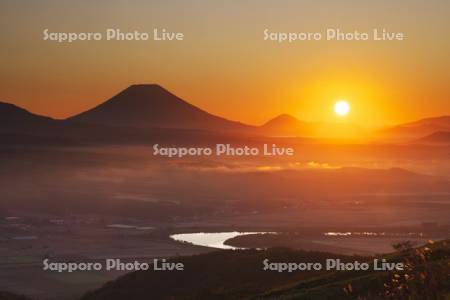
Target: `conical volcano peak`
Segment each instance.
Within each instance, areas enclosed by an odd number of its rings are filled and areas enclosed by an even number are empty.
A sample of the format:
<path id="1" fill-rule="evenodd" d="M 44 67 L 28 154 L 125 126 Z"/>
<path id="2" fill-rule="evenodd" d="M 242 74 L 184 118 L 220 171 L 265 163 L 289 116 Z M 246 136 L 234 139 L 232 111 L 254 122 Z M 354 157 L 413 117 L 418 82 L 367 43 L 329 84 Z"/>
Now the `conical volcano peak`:
<path id="1" fill-rule="evenodd" d="M 161 86 L 157 84 L 133 84 L 119 93 L 119 95 L 138 96 L 161 96 L 163 95 L 172 96 L 174 95 Z"/>
<path id="2" fill-rule="evenodd" d="M 205 129 L 209 130 L 216 129 L 222 130 L 235 129 L 241 129 L 246 126 L 210 114 L 187 102 L 173 94 L 164 88 L 157 84 L 134 84 L 123 90 L 105 102 L 87 111 L 73 117 L 69 120 L 81 122 L 117 126 L 148 127 L 193 129 Z"/>
<path id="3" fill-rule="evenodd" d="M 161 86 L 157 84 L 132 84 L 127 88 L 123 91 L 150 91 L 161 90 L 168 91 L 165 89 Z"/>
<path id="4" fill-rule="evenodd" d="M 158 88 L 163 89 L 163 87 L 158 84 L 154 83 L 141 83 L 137 84 L 132 84 L 126 89 L 131 89 L 154 88 Z"/>
<path id="5" fill-rule="evenodd" d="M 110 109 L 115 109 L 119 112 L 124 113 L 131 110 L 135 110 L 138 114 L 147 109 L 151 109 L 152 111 L 156 111 L 160 109 L 164 109 L 171 110 L 172 106 L 179 107 L 189 107 L 189 109 L 193 109 L 194 107 L 170 92 L 158 84 L 134 84 L 121 91 L 110 99 L 97 107 L 97 108 Z"/>

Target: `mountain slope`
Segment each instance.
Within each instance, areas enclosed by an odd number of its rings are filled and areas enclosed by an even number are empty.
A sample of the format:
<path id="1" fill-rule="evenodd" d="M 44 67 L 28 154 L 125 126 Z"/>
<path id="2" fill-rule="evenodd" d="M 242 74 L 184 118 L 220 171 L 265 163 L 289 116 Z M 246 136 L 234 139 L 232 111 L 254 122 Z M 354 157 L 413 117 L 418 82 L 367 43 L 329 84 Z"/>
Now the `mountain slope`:
<path id="1" fill-rule="evenodd" d="M 192 129 L 215 130 L 244 130 L 252 127 L 240 123 L 227 120 L 223 118 L 212 115 L 190 104 L 161 87 L 161 86 L 153 84 L 146 85 L 132 85 L 107 101 L 87 111 L 67 119 L 70 121 L 116 126 L 148 128 L 152 127 L 157 128 L 171 128 Z"/>
<path id="2" fill-rule="evenodd" d="M 300 281 L 296 284 L 289 287 L 282 287 L 251 298 L 261 300 L 279 300 L 296 299 L 300 300 L 345 299 L 440 299 L 450 299 L 450 283 L 447 278 L 450 271 L 450 253 L 449 240 L 436 242 L 431 242 L 424 246 L 405 250 L 384 256 L 388 261 L 401 262 L 406 266 L 404 271 L 376 271 L 369 269 L 369 271 L 353 271 L 335 272 L 307 280 Z"/>
<path id="3" fill-rule="evenodd" d="M 246 250 L 215 251 L 206 254 L 173 258 L 169 261 L 184 263 L 184 271 L 140 271 L 129 273 L 105 285 L 99 289 L 86 294 L 81 300 L 114 300 L 125 299 L 142 300 L 151 299 L 155 300 L 170 299 L 245 299 L 250 295 L 260 294 L 269 289 L 289 284 L 325 273 L 325 271 L 311 271 L 284 273 L 264 271 L 262 262 L 267 258 L 271 261 L 286 261 L 325 262 L 326 258 L 331 254 L 327 253 L 282 249 L 270 249 L 266 251 Z M 339 255 L 333 255 L 344 261 L 350 261 L 356 257 Z"/>
<path id="4" fill-rule="evenodd" d="M 19 295 L 4 291 L 0 291 L 0 300 L 31 300 L 31 299 L 25 296 Z"/>
<path id="5" fill-rule="evenodd" d="M 15 132 L 24 130 L 32 128 L 36 129 L 48 127 L 53 125 L 57 123 L 57 121 L 48 117 L 37 115 L 30 112 L 13 104 L 2 102 L 0 102 L 0 132 Z"/>
<path id="6" fill-rule="evenodd" d="M 398 125 L 390 128 L 383 129 L 377 132 L 378 136 L 386 138 L 418 138 L 435 133 L 441 131 L 450 131 L 450 116 L 442 116 L 438 117 L 427 118 L 416 121 Z"/>
<path id="7" fill-rule="evenodd" d="M 63 134 L 55 134 L 59 129 L 61 121 L 55 120 L 48 117 L 37 115 L 10 103 L 0 102 L 0 145 L 21 145 L 25 144 L 42 145 L 57 145 L 68 144 Z"/>
<path id="8" fill-rule="evenodd" d="M 436 297 L 450 294 L 450 286 L 448 282 L 449 260 L 450 251 L 448 241 L 443 241 L 416 248 L 409 248 L 402 251 L 375 257 L 379 259 L 385 258 L 390 262 L 401 262 L 408 265 L 408 270 L 404 272 L 375 271 L 372 267 L 365 271 L 327 271 L 323 269 L 319 271 L 304 271 L 282 272 L 263 270 L 263 262 L 266 258 L 270 262 L 311 262 L 323 264 L 328 258 L 340 259 L 342 263 L 355 261 L 372 263 L 374 258 L 355 256 L 346 256 L 323 252 L 304 251 L 276 248 L 258 251 L 254 250 L 219 251 L 188 257 L 178 257 L 170 260 L 176 262 L 184 262 L 185 271 L 175 272 L 147 271 L 132 272 L 106 284 L 98 290 L 87 293 L 81 300 L 126 299 L 140 300 L 149 299 L 270 299 L 311 299 L 410 299 L 405 296 L 409 290 L 414 299 L 441 299 Z"/>
<path id="9" fill-rule="evenodd" d="M 437 144 L 450 144 L 450 131 L 440 131 L 426 136 L 414 142 L 418 143 Z"/>

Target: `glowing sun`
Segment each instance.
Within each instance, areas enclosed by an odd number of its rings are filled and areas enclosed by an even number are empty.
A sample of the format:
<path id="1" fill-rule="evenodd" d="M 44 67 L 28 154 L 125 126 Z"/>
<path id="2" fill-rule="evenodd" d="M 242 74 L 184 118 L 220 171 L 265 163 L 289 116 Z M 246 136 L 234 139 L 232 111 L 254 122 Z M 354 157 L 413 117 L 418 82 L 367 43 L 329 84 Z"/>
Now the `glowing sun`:
<path id="1" fill-rule="evenodd" d="M 334 108 L 335 113 L 339 116 L 344 116 L 348 114 L 350 110 L 350 106 L 348 102 L 345 100 L 340 100 L 335 103 Z"/>

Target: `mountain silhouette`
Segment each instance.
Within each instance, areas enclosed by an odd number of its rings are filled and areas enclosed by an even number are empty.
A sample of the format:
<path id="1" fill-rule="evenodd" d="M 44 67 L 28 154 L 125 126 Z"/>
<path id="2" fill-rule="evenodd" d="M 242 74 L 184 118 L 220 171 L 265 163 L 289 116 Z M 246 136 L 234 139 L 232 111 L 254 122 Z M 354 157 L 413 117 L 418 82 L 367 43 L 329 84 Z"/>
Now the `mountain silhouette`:
<path id="1" fill-rule="evenodd" d="M 274 135 L 281 136 L 309 136 L 311 129 L 308 123 L 303 122 L 290 115 L 286 114 L 282 114 L 270 120 L 261 126 L 260 129 L 264 134 Z"/>
<path id="2" fill-rule="evenodd" d="M 290 115 L 286 114 L 282 114 L 270 120 L 260 127 L 261 132 L 266 135 L 277 136 L 292 136 L 314 138 L 336 138 L 359 137 L 363 136 L 366 133 L 360 128 L 354 124 L 350 123 L 326 122 L 307 122 L 301 121 Z"/>
<path id="3" fill-rule="evenodd" d="M 450 144 L 450 131 L 439 131 L 432 134 L 426 136 L 414 142 L 420 143 L 439 144 Z"/>
<path id="4" fill-rule="evenodd" d="M 426 118 L 416 121 L 402 124 L 389 128 L 384 129 L 377 132 L 379 136 L 387 138 L 419 138 L 436 133 L 434 132 L 450 131 L 450 116 L 442 116 L 438 117 Z"/>
<path id="5" fill-rule="evenodd" d="M 34 114 L 24 109 L 10 103 L 0 102 L 0 144 L 11 145 L 43 145 L 47 146 L 52 145 L 65 145 L 69 144 L 65 136 L 66 136 L 65 132 L 61 126 L 62 122 L 51 118 Z"/>
<path id="6" fill-rule="evenodd" d="M 0 132 L 10 132 L 21 131 L 25 129 L 33 129 L 37 130 L 40 128 L 47 128 L 57 123 L 57 121 L 48 117 L 37 115 L 30 112 L 13 104 L 2 102 L 0 102 Z"/>
<path id="7" fill-rule="evenodd" d="M 238 122 L 231 121 L 208 113 L 176 96 L 157 84 L 140 84 L 131 86 L 121 92 L 105 102 L 87 111 L 72 117 L 67 120 L 71 121 L 112 126 L 140 127 L 141 128 L 173 128 L 192 129 L 215 130 L 245 130 L 252 127 Z"/>
<path id="8" fill-rule="evenodd" d="M 261 136 L 290 136 L 314 138 L 332 138 L 363 137 L 368 133 L 354 124 L 346 122 L 307 122 L 301 121 L 288 114 L 282 114 L 272 119 L 260 126 L 252 126 L 213 115 L 181 99 L 157 84 L 139 84 L 132 85 L 105 102 L 91 109 L 64 120 L 57 120 L 35 114 L 9 103 L 0 102 L 0 132 L 3 136 L 3 141 L 25 140 L 32 136 L 35 141 L 37 136 L 44 143 L 48 138 L 69 139 L 79 142 L 112 143 L 147 142 L 152 137 L 161 137 L 163 133 L 178 139 L 183 135 L 200 136 L 199 130 L 206 134 L 214 134 L 222 132 L 242 133 Z M 377 131 L 376 136 L 382 139 L 417 139 L 439 132 L 450 132 L 450 116 L 443 116 L 434 118 L 428 118 Z M 446 140 L 446 134 L 438 134 L 438 136 L 431 136 L 430 139 Z"/>

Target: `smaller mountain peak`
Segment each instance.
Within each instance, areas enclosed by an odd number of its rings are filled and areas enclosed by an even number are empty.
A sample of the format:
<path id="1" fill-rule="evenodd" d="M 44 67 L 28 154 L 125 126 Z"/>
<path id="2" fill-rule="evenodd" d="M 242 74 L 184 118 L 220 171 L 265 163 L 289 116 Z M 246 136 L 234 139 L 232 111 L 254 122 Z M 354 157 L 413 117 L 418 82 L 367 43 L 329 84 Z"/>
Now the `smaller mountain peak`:
<path id="1" fill-rule="evenodd" d="M 265 124 L 272 123 L 284 123 L 282 124 L 289 123 L 299 123 L 300 121 L 296 118 L 288 114 L 284 113 L 285 114 L 281 114 L 270 120 Z"/>
<path id="2" fill-rule="evenodd" d="M 285 120 L 297 120 L 297 121 L 299 120 L 291 115 L 284 113 L 282 114 L 281 114 L 274 118 L 274 119 Z"/>

